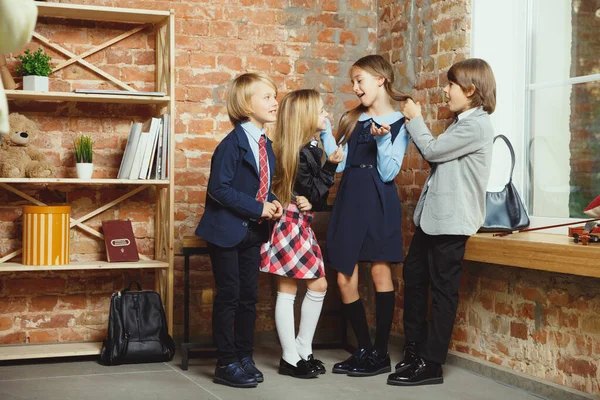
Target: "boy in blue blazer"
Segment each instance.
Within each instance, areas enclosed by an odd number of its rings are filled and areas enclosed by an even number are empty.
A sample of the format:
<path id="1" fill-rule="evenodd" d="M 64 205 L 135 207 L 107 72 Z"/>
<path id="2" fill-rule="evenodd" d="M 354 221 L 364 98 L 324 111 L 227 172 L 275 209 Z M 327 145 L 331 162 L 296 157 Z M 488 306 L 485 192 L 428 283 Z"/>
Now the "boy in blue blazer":
<path id="1" fill-rule="evenodd" d="M 264 131 L 264 124 L 276 121 L 277 105 L 277 90 L 274 82 L 269 76 L 259 73 L 246 73 L 234 79 L 230 86 L 227 98 L 227 111 L 234 128 L 218 145 L 212 157 L 205 210 L 195 233 L 207 241 L 215 281 L 216 293 L 213 304 L 213 336 L 218 359 L 213 382 L 235 387 L 253 387 L 264 380 L 263 375 L 256 367 L 253 358 L 253 347 L 261 244 L 269 239 L 269 220 L 281 217 L 283 208 L 271 191 L 271 182 L 275 165 L 275 157 L 271 144 Z"/>

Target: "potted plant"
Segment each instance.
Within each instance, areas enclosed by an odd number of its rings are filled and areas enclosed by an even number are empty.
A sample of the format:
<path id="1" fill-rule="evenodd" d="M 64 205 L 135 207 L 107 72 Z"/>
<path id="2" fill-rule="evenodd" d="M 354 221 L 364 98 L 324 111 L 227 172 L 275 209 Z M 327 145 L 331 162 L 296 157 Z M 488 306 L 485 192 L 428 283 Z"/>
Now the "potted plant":
<path id="1" fill-rule="evenodd" d="M 21 62 L 16 69 L 16 73 L 21 76 L 23 76 L 23 89 L 42 92 L 48 92 L 48 77 L 52 70 L 53 65 L 50 63 L 51 57 L 44 52 L 42 48 L 37 49 L 33 54 L 29 49 L 25 50 L 24 54 L 17 57 Z"/>
<path id="2" fill-rule="evenodd" d="M 92 160 L 93 150 L 93 143 L 91 137 L 86 135 L 81 134 L 76 138 L 74 140 L 74 152 L 76 160 L 76 171 L 78 179 L 91 179 L 93 171 L 93 164 Z"/>

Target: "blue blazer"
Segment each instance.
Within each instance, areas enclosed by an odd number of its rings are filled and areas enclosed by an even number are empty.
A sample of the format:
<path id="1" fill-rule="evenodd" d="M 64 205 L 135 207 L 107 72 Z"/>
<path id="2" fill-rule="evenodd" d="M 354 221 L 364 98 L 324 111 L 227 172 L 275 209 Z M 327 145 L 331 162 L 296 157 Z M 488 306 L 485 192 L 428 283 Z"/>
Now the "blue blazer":
<path id="1" fill-rule="evenodd" d="M 234 247 L 246 237 L 250 219 L 257 220 L 262 216 L 263 204 L 255 199 L 260 184 L 258 168 L 246 134 L 241 125 L 237 124 L 231 132 L 222 140 L 213 153 L 204 214 L 194 233 L 209 242 L 222 247 Z M 271 179 L 274 173 L 276 159 L 272 147 L 272 141 L 267 138 L 267 152 Z M 266 200 L 271 202 L 277 199 L 270 190 Z M 268 234 L 263 240 L 268 240 Z"/>

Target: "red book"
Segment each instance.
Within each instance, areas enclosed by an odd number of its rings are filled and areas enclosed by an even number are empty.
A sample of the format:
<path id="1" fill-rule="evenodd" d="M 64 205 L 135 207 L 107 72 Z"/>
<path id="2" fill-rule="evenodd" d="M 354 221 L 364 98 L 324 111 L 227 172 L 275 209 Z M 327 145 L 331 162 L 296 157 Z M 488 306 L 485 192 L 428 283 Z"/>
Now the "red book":
<path id="1" fill-rule="evenodd" d="M 127 220 L 109 220 L 107 221 L 102 221 L 103 230 L 107 254 L 107 258 L 109 262 L 128 262 L 139 261 L 139 257 L 136 243 L 132 227 L 131 221 Z"/>

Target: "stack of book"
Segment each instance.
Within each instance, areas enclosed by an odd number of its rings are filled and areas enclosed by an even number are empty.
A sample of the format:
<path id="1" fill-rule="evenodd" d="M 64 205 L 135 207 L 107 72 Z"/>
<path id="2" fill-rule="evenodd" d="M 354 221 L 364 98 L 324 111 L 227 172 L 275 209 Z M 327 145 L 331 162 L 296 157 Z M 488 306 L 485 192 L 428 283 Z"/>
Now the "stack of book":
<path id="1" fill-rule="evenodd" d="M 117 178 L 134 180 L 137 179 L 155 179 L 164 180 L 169 179 L 168 173 L 169 169 L 169 145 L 170 125 L 169 121 L 170 117 L 167 113 L 158 118 L 152 118 L 144 123 L 133 123 L 131 127 L 130 132 L 120 167 Z"/>

